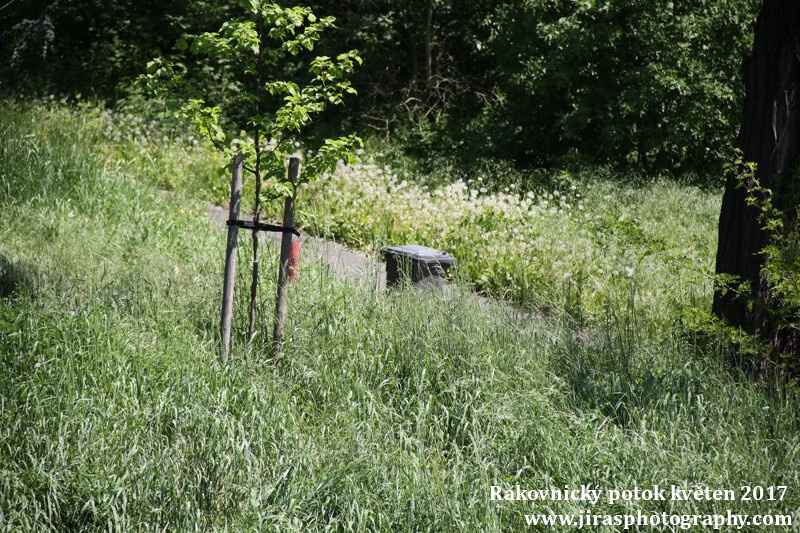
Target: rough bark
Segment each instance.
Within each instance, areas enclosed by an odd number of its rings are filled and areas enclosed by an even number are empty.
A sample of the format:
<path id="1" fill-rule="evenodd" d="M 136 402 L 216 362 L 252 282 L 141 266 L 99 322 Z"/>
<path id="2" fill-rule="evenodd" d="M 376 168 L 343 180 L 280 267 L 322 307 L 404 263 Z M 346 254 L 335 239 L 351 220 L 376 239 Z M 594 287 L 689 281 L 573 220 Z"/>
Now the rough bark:
<path id="1" fill-rule="evenodd" d="M 756 163 L 755 177 L 762 187 L 773 190 L 773 205 L 784 213 L 796 209 L 797 198 L 791 189 L 797 186 L 798 123 L 798 87 L 800 83 L 800 2 L 796 0 L 764 0 L 756 28 L 752 56 L 744 62 L 743 72 L 746 91 L 741 128 L 737 142 L 745 161 Z M 774 345 L 778 351 L 799 354 L 800 342 L 797 329 L 780 327 L 774 318 L 776 299 L 763 270 L 767 258 L 761 253 L 772 237 L 762 227 L 757 207 L 747 205 L 748 189 L 740 185 L 740 179 L 731 173 L 727 179 L 719 223 L 719 241 L 716 266 L 717 274 L 732 274 L 750 287 L 734 283 L 731 291 L 716 291 L 713 312 L 729 323 L 761 337 Z"/>

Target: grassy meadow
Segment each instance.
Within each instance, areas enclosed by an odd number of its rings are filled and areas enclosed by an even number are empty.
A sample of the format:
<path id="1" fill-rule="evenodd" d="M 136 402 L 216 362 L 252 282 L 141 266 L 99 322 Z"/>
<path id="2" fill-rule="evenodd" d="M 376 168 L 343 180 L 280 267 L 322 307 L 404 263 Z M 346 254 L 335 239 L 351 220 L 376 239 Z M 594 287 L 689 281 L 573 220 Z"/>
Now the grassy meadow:
<path id="1" fill-rule="evenodd" d="M 0 531 L 309 531 L 522 531 L 526 512 L 579 513 L 587 507 L 579 502 L 490 502 L 489 486 L 634 488 L 673 484 L 738 490 L 741 485 L 788 485 L 783 502 L 599 502 L 594 514 L 631 512 L 793 514 L 800 522 L 800 405 L 796 385 L 751 379 L 730 367 L 725 341 L 697 328 L 698 313 L 709 308 L 720 192 L 660 179 L 646 183 L 597 172 L 564 173 L 489 191 L 480 177 L 434 183 L 402 178 L 373 160 L 337 172 L 306 190 L 299 206 L 305 227 L 370 251 L 381 245 L 412 241 L 446 249 L 459 259 L 459 288 L 450 296 L 403 291 L 389 294 L 335 279 L 324 264 L 305 262 L 299 284 L 291 287 L 284 361 L 276 366 L 268 357 L 275 268 L 263 269 L 259 328 L 252 350 L 244 345 L 250 238 L 242 231 L 232 360 L 225 366 L 218 361 L 218 324 L 225 235 L 204 216 L 203 206 L 228 194 L 220 159 L 189 137 L 99 109 L 3 102 L 0 111 Z M 482 310 L 470 290 L 477 289 L 530 309 L 526 315 L 499 303 Z M 274 247 L 265 251 L 267 265 L 277 264 Z"/>

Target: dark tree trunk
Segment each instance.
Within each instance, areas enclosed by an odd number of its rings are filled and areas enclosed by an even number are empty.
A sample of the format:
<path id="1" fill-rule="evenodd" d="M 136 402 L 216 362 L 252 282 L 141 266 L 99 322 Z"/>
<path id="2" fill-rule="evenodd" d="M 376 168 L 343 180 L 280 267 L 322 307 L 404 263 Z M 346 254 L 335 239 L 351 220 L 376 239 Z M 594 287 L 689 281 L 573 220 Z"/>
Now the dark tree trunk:
<path id="1" fill-rule="evenodd" d="M 426 7 L 425 38 L 425 56 L 426 78 L 426 85 L 429 90 L 430 88 L 433 75 L 433 60 L 432 56 L 433 40 L 433 31 L 432 26 L 433 14 L 434 0 L 427 0 Z"/>
<path id="2" fill-rule="evenodd" d="M 777 209 L 787 213 L 796 208 L 797 197 L 791 190 L 797 187 L 796 158 L 798 151 L 798 125 L 800 110 L 798 106 L 798 86 L 800 82 L 800 0 L 765 0 L 756 27 L 752 57 L 745 61 L 743 71 L 746 94 L 741 128 L 737 142 L 745 161 L 757 164 L 755 175 L 761 186 L 773 191 L 772 202 Z M 719 244 L 716 263 L 717 274 L 731 274 L 749 285 L 749 291 L 735 282 L 732 291 L 719 291 L 715 294 L 713 312 L 729 323 L 761 337 L 774 345 L 778 351 L 799 354 L 800 338 L 796 329 L 781 327 L 774 318 L 776 300 L 763 271 L 766 259 L 762 251 L 772 237 L 762 228 L 757 207 L 747 205 L 748 188 L 740 186 L 740 180 L 732 174 L 727 177 L 719 224 Z M 748 293 L 741 297 L 737 295 L 737 289 Z"/>

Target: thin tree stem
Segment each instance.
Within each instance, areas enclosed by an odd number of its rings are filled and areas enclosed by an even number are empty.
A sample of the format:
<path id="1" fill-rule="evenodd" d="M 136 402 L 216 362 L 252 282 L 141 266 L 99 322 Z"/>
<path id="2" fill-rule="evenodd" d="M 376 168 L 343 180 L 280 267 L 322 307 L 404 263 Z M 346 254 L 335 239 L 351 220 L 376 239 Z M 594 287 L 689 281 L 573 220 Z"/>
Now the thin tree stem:
<path id="1" fill-rule="evenodd" d="M 252 345 L 255 334 L 256 309 L 259 269 L 259 233 L 257 229 L 260 219 L 260 200 L 262 180 L 261 171 L 261 134 L 260 127 L 256 123 L 254 138 L 256 159 L 254 171 L 255 179 L 254 218 L 255 226 L 252 233 L 253 247 L 253 262 L 251 288 L 251 296 L 249 314 L 248 345 Z M 261 62 L 264 45 L 264 24 L 263 15 L 259 14 L 258 24 L 259 48 L 257 63 L 255 117 L 259 116 L 260 112 L 262 76 Z"/>

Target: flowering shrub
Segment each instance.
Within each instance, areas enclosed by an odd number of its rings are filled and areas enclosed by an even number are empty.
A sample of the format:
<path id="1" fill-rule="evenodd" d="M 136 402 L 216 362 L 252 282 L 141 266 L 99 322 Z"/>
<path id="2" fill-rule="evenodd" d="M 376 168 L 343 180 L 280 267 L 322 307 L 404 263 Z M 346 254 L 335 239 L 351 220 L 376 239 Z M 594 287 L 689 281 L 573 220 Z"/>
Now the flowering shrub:
<path id="1" fill-rule="evenodd" d="M 321 234 L 338 237 L 357 247 L 374 250 L 383 245 L 413 243 L 445 250 L 459 259 L 459 272 L 480 290 L 538 307 L 563 306 L 581 320 L 598 312 L 611 302 L 621 302 L 633 296 L 635 304 L 655 311 L 685 300 L 687 290 L 694 298 L 710 298 L 710 287 L 707 276 L 711 272 L 718 204 L 714 194 L 668 182 L 659 182 L 642 188 L 565 176 L 564 182 L 572 184 L 559 189 L 521 192 L 512 185 L 499 192 L 490 192 L 480 179 L 454 182 L 434 189 L 400 178 L 389 168 L 372 163 L 340 167 L 305 192 L 303 222 Z"/>

